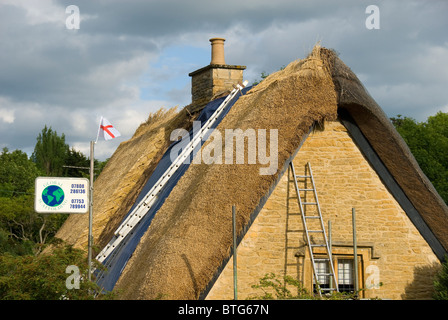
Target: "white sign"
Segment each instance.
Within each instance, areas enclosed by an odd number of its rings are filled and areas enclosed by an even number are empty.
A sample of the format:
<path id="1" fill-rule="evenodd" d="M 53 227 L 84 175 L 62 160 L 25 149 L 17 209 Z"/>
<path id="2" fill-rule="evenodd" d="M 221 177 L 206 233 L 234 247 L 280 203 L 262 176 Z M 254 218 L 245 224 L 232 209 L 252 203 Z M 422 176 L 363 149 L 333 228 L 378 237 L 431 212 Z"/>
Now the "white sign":
<path id="1" fill-rule="evenodd" d="M 85 178 L 71 178 L 49 177 L 38 177 L 35 181 L 35 211 L 39 213 L 86 213 L 89 209 L 89 180 Z"/>

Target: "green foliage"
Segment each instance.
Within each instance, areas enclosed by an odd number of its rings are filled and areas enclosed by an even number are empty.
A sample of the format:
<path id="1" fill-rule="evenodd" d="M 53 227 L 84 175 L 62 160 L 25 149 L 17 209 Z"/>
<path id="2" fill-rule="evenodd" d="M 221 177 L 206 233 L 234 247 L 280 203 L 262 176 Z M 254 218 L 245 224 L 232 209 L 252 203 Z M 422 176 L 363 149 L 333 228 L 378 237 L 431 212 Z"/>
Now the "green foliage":
<path id="1" fill-rule="evenodd" d="M 253 285 L 252 284 L 252 288 L 256 289 L 260 289 L 263 293 L 262 295 L 254 297 L 254 299 L 266 300 L 279 299 L 309 299 L 314 298 L 312 294 L 311 296 L 306 289 L 304 289 L 301 282 L 289 276 L 285 276 L 283 279 L 279 279 L 277 275 L 273 273 L 269 273 L 259 280 L 259 284 Z M 293 293 L 290 291 L 292 290 L 296 291 Z"/>
<path id="2" fill-rule="evenodd" d="M 58 230 L 67 216 L 65 215 L 45 215 L 37 214 L 34 210 L 34 180 L 42 173 L 23 151 L 17 150 L 10 152 L 5 148 L 0 155 L 0 254 L 6 252 L 13 254 L 19 255 L 36 253 L 40 252 L 43 246 Z"/>
<path id="3" fill-rule="evenodd" d="M 448 300 L 448 256 L 446 256 L 441 269 L 436 276 L 434 280 L 434 287 L 435 291 L 434 295 L 434 299 L 439 300 Z"/>
<path id="4" fill-rule="evenodd" d="M 64 166 L 65 166 L 63 172 L 63 176 L 68 177 L 78 177 L 89 178 L 89 170 L 85 169 L 90 167 L 90 161 L 82 152 L 78 151 L 73 148 L 69 148 L 68 152 Z"/>
<path id="5" fill-rule="evenodd" d="M 258 84 L 268 77 L 271 74 L 269 74 L 264 71 L 262 71 L 260 77 L 262 78 L 258 80 L 255 80 L 252 84 L 252 85 L 256 85 Z M 280 71 L 285 69 L 287 67 L 284 65 L 278 70 Z"/>
<path id="6" fill-rule="evenodd" d="M 63 133 L 60 137 L 57 132 L 45 126 L 41 133 L 39 133 L 33 154 L 32 153 L 31 159 L 42 172 L 46 176 L 73 177 L 80 177 L 89 178 L 90 159 L 88 158 L 81 152 L 69 147 L 69 145 L 65 143 L 65 136 Z M 95 174 L 98 175 L 104 167 L 107 162 L 107 159 L 104 163 L 94 159 Z"/>
<path id="7" fill-rule="evenodd" d="M 421 169 L 432 183 L 437 191 L 445 202 L 448 203 L 448 113 L 439 112 L 434 116 L 428 117 L 427 122 L 418 122 L 412 118 L 399 116 L 390 119 L 409 147 L 412 153 L 416 159 Z"/>
<path id="8" fill-rule="evenodd" d="M 46 125 L 37 138 L 37 142 L 32 157 L 28 158 L 27 154 L 19 150 L 11 152 L 5 147 L 0 154 L 0 299 L 52 299 L 94 299 L 92 293 L 99 290 L 94 283 L 87 281 L 87 260 L 84 252 L 65 246 L 58 246 L 49 253 L 42 253 L 48 244 L 57 242 L 54 236 L 68 216 L 67 214 L 39 214 L 34 211 L 34 187 L 35 179 L 39 176 L 50 176 L 89 177 L 89 171 L 81 168 L 68 168 L 63 166 L 83 167 L 88 168 L 91 161 L 81 153 L 65 144 L 65 135 L 60 136 Z M 65 280 L 71 275 L 66 273 L 66 267 L 75 265 L 80 269 L 82 278 L 80 289 L 67 289 Z M 95 159 L 96 175 L 103 169 L 108 161 L 100 162 Z M 97 298 L 111 298 L 112 294 L 104 295 L 100 294 Z"/>
<path id="9" fill-rule="evenodd" d="M 28 255 L 20 256 L 16 256 L 9 254 L 0 255 L 0 300 L 64 300 L 68 299 L 73 300 L 89 300 L 94 299 L 94 292 L 99 292 L 98 287 L 92 282 L 87 281 L 87 272 L 88 268 L 84 252 L 73 248 L 69 246 L 58 246 L 50 253 L 41 254 L 37 256 Z M 79 284 L 79 289 L 75 288 L 67 289 L 67 279 L 72 273 L 67 271 L 67 266 L 75 266 L 79 268 L 81 278 Z M 114 296 L 100 294 L 97 299 L 111 298 Z"/>
<path id="10" fill-rule="evenodd" d="M 8 252 L 14 255 L 35 254 L 39 253 L 47 242 L 51 240 L 68 216 L 64 214 L 55 214 L 47 215 L 39 214 L 34 211 L 34 186 L 35 180 L 38 176 L 89 177 L 89 171 L 83 168 L 90 168 L 90 160 L 83 154 L 65 144 L 65 135 L 59 136 L 56 132 L 46 126 L 37 138 L 37 142 L 32 157 L 28 158 L 27 154 L 19 150 L 11 152 L 5 147 L 0 155 L 0 254 Z M 107 162 L 100 162 L 95 159 L 95 167 L 102 170 Z M 68 168 L 63 166 L 81 167 L 79 168 Z"/>
<path id="11" fill-rule="evenodd" d="M 272 300 L 276 299 L 283 300 L 289 299 L 326 300 L 351 300 L 358 299 L 357 293 L 343 293 L 335 292 L 330 295 L 324 295 L 321 297 L 311 293 L 303 287 L 302 282 L 290 276 L 285 276 L 281 279 L 274 273 L 269 273 L 259 280 L 259 284 L 252 285 L 252 288 L 261 290 L 262 294 L 251 297 L 250 299 L 265 300 Z"/>
<path id="12" fill-rule="evenodd" d="M 39 176 L 41 172 L 38 169 L 35 163 L 28 159 L 27 154 L 19 150 L 11 152 L 5 147 L 0 155 L 0 196 L 5 196 L 10 197 L 31 192 L 34 186 L 34 179 Z"/>
<path id="13" fill-rule="evenodd" d="M 41 133 L 40 132 L 37 138 L 37 142 L 35 146 L 34 151 L 31 157 L 36 164 L 38 168 L 44 172 L 46 176 L 62 176 L 64 169 L 63 167 L 65 164 L 69 154 L 69 146 L 65 142 L 65 135 L 58 136 L 57 132 L 45 126 Z"/>
<path id="14" fill-rule="evenodd" d="M 252 85 L 256 85 L 258 84 L 269 76 L 269 74 L 268 74 L 264 71 L 262 71 L 261 74 L 261 79 L 257 80 L 255 80 L 252 84 Z"/>
<path id="15" fill-rule="evenodd" d="M 66 219 L 68 215 L 60 214 L 48 214 L 50 215 L 39 214 L 34 211 L 34 196 L 29 194 L 8 198 L 4 197 L 0 197 L 0 228 L 6 231 L 9 237 L 9 242 L 14 241 L 16 245 L 22 244 L 28 249 L 23 252 L 30 253 L 29 249 L 33 250 L 32 252 L 37 253 L 41 251 L 48 240 L 52 238 Z"/>

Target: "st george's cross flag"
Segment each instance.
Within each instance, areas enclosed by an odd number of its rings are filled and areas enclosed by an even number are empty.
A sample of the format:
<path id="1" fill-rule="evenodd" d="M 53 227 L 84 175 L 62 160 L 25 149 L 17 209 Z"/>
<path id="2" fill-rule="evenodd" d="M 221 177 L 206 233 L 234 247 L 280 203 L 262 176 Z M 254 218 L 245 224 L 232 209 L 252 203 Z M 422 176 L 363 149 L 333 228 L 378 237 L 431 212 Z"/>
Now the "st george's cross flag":
<path id="1" fill-rule="evenodd" d="M 106 140 L 110 140 L 119 136 L 121 136 L 120 132 L 105 118 L 101 117 L 100 123 L 99 130 L 98 134 Z"/>

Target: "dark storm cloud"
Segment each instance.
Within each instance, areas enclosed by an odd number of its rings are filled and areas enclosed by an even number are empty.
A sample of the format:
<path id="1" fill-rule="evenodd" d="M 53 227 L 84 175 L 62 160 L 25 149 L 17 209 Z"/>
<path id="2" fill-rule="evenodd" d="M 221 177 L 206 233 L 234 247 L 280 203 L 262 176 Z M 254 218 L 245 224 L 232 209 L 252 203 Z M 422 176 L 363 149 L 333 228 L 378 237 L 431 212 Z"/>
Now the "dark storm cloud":
<path id="1" fill-rule="evenodd" d="M 88 141 L 96 132 L 97 118 L 106 113 L 115 125 L 121 125 L 124 140 L 128 138 L 148 113 L 162 107 L 182 106 L 190 102 L 190 94 L 188 73 L 209 63 L 209 37 L 222 36 L 226 38 L 226 63 L 247 65 L 245 74 L 249 81 L 258 80 L 262 71 L 270 73 L 296 59 L 305 57 L 316 42 L 339 52 L 341 58 L 358 76 L 390 117 L 399 114 L 408 115 L 422 120 L 440 110 L 448 111 L 448 100 L 446 92 L 448 85 L 448 42 L 446 32 L 448 28 L 448 3 L 444 1 L 286 1 L 268 1 L 256 0 L 238 1 L 132 0 L 61 1 L 42 0 L 38 2 L 30 0 L 3 0 L 0 4 L 0 120 L 0 146 L 32 149 L 37 134 L 45 124 L 65 133 L 68 141 L 84 151 L 88 151 Z M 366 6 L 376 4 L 380 10 L 380 30 L 368 30 L 365 26 Z M 67 30 L 65 7 L 76 4 L 80 9 L 81 23 L 79 30 Z M 114 141 L 107 144 L 109 154 L 119 142 Z M 170 59 L 165 59 L 168 51 Z"/>

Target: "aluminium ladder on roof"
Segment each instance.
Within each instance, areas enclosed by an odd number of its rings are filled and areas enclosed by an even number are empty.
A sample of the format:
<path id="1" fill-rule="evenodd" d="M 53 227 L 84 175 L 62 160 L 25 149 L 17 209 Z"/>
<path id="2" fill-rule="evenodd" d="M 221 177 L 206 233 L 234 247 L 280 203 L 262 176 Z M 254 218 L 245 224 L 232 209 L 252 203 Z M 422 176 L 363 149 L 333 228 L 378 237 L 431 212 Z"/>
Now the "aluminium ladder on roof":
<path id="1" fill-rule="evenodd" d="M 212 130 L 213 125 L 226 108 L 226 107 L 248 83 L 248 81 L 244 81 L 243 83 L 235 86 L 231 92 L 215 111 L 213 114 L 193 137 L 169 167 L 138 204 L 123 221 L 114 233 L 113 237 L 97 256 L 96 258 L 99 262 L 103 263 L 110 254 L 121 244 L 124 239 L 141 220 L 150 209 L 154 203 L 159 193 L 167 183 L 171 177 L 190 155 L 201 142 L 203 137 L 207 136 L 207 133 Z"/>
<path id="2" fill-rule="evenodd" d="M 321 211 L 310 163 L 308 162 L 305 166 L 305 175 L 296 175 L 293 163 L 291 160 L 290 165 L 292 172 L 295 189 L 305 231 L 307 244 L 309 250 L 313 271 L 314 278 L 319 295 L 322 296 L 323 291 L 324 292 L 338 291 L 338 286 L 335 274 L 331 251 L 325 230 L 324 224 Z M 332 277 L 334 288 L 325 288 L 321 287 L 318 280 L 322 277 L 328 277 L 328 281 Z M 323 262 L 327 264 L 329 271 L 321 272 L 315 264 L 319 262 Z M 313 200 L 305 201 L 307 192 L 313 192 Z M 324 248 L 325 252 L 314 252 L 314 249 L 319 247 Z M 303 181 L 304 188 L 299 188 L 298 180 Z M 310 234 L 316 235 L 317 241 L 311 241 L 315 239 Z M 307 182 L 311 182 L 311 186 L 307 186 Z M 314 209 L 308 210 L 306 209 L 314 207 Z M 316 220 L 320 222 L 316 224 Z M 303 192 L 303 198 L 301 195 Z M 307 215 L 311 211 L 313 212 Z"/>

